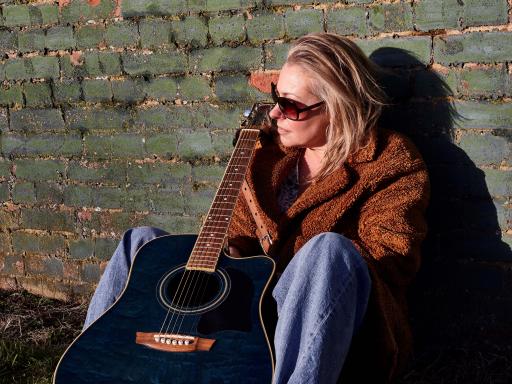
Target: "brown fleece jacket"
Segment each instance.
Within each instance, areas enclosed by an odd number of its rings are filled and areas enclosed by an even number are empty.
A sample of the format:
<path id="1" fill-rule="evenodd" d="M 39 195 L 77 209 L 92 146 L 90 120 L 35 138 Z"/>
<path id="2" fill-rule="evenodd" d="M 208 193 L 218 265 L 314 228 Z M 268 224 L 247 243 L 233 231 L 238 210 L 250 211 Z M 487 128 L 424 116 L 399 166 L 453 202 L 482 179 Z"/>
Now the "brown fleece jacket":
<path id="1" fill-rule="evenodd" d="M 286 148 L 276 142 L 268 141 L 255 151 L 247 177 L 247 181 L 253 192 L 260 216 L 274 239 L 272 257 L 276 260 L 278 272 L 282 272 L 295 253 L 312 237 L 323 232 L 334 232 L 342 234 L 351 240 L 368 264 L 372 281 L 372 288 L 369 304 L 363 325 L 354 339 L 342 373 L 342 382 L 365 382 L 382 383 L 391 381 L 403 367 L 411 350 L 411 334 L 407 318 L 405 293 L 420 265 L 420 245 L 426 234 L 427 229 L 424 214 L 429 198 L 429 179 L 423 159 L 411 141 L 399 133 L 384 129 L 372 131 L 368 145 L 352 155 L 337 171 L 305 190 L 285 213 L 280 213 L 277 196 L 280 187 L 302 153 L 301 149 Z M 256 226 L 241 193 L 228 232 L 229 244 L 238 247 L 243 256 L 263 254 L 255 234 Z"/>

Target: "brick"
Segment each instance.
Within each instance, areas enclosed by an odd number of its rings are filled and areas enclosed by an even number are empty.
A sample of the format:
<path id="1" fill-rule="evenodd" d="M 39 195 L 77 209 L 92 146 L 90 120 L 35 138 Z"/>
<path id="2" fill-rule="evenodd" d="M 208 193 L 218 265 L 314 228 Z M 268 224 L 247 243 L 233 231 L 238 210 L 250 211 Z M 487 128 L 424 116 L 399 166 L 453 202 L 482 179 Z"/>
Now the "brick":
<path id="1" fill-rule="evenodd" d="M 31 25 L 41 25 L 43 21 L 42 19 L 42 15 L 40 10 L 38 7 L 30 6 L 29 9 L 30 21 Z"/>
<path id="2" fill-rule="evenodd" d="M 122 208 L 126 197 L 126 192 L 124 189 L 117 187 L 104 187 L 99 189 L 93 197 L 93 205 L 103 208 Z"/>
<path id="3" fill-rule="evenodd" d="M 398 31 L 413 30 L 412 15 L 412 9 L 410 4 L 402 3 L 396 3 L 394 4 L 381 4 L 371 7 L 369 13 L 369 28 L 373 33 Z"/>
<path id="4" fill-rule="evenodd" d="M 39 11 L 41 16 L 41 24 L 46 25 L 58 23 L 59 19 L 59 10 L 58 5 L 47 4 L 43 4 L 36 7 Z"/>
<path id="5" fill-rule="evenodd" d="M 1 159 L 0 162 L 0 178 L 3 179 L 8 179 L 11 175 L 11 162 L 3 159 Z"/>
<path id="6" fill-rule="evenodd" d="M 156 48 L 170 48 L 171 44 L 171 22 L 167 20 L 148 20 L 144 19 L 139 22 L 140 43 L 142 48 L 147 48 L 151 49 Z"/>
<path id="7" fill-rule="evenodd" d="M 308 33 L 317 32 L 323 32 L 323 14 L 321 10 L 311 9 L 303 9 L 296 11 L 287 11 L 285 14 L 286 33 L 288 37 L 294 38 L 299 37 Z"/>
<path id="8" fill-rule="evenodd" d="M 17 34 L 12 31 L 6 30 L 0 30 L 0 52 L 15 51 L 17 47 L 17 40 L 19 37 L 19 33 Z"/>
<path id="9" fill-rule="evenodd" d="M 2 263 L 0 263 L 0 270 L 5 274 L 9 274 L 22 275 L 24 272 L 24 263 L 23 258 L 19 255 L 6 255 Z"/>
<path id="10" fill-rule="evenodd" d="M 11 129 L 15 131 L 63 131 L 65 128 L 64 121 L 60 109 L 31 109 L 27 108 L 11 112 Z"/>
<path id="11" fill-rule="evenodd" d="M 89 76 L 98 76 L 107 75 L 114 76 L 122 74 L 121 63 L 121 59 L 119 53 L 115 52 L 86 52 L 84 55 L 84 69 Z"/>
<path id="12" fill-rule="evenodd" d="M 12 198 L 14 203 L 35 203 L 36 199 L 35 187 L 33 183 L 27 182 L 18 182 L 13 186 Z"/>
<path id="13" fill-rule="evenodd" d="M 186 45 L 192 47 L 204 47 L 207 43 L 208 28 L 206 23 L 203 18 L 191 16 L 179 21 L 173 21 L 171 25 L 171 33 L 173 41 L 180 45 Z"/>
<path id="14" fill-rule="evenodd" d="M 6 255 L 10 254 L 11 252 L 11 242 L 10 237 L 9 235 L 4 233 L 0 233 L 0 252 L 3 256 L 3 260 L 5 260 Z M 0 263 L 0 271 L 4 270 L 3 269 L 3 263 L 4 262 Z M 4 289 L 3 287 L 0 289 Z"/>
<path id="15" fill-rule="evenodd" d="M 446 73 L 427 70 L 412 71 L 412 75 L 414 76 L 414 89 L 413 87 L 414 96 L 421 98 L 430 97 L 442 97 L 458 95 L 459 74 L 457 70 L 451 69 Z M 445 83 L 446 86 L 440 86 L 439 82 L 440 80 Z M 398 87 L 403 87 L 403 84 L 397 84 Z M 394 85 L 393 81 L 390 85 Z"/>
<path id="16" fill-rule="evenodd" d="M 63 204 L 64 200 L 63 195 L 63 190 L 62 186 L 57 183 L 53 182 L 36 182 L 35 184 L 36 198 L 39 203 L 43 202 L 46 203 L 59 204 Z"/>
<path id="17" fill-rule="evenodd" d="M 44 50 L 45 46 L 45 32 L 42 30 L 34 30 L 28 31 L 19 32 L 17 36 L 18 50 L 23 53 L 29 52 L 40 51 Z"/>
<path id="18" fill-rule="evenodd" d="M 145 164 L 130 163 L 127 169 L 127 173 L 128 181 L 131 185 L 146 184 L 171 185 L 176 185 L 184 183 L 190 176 L 191 172 L 191 166 L 187 163 L 174 164 L 156 163 L 143 163 Z"/>
<path id="19" fill-rule="evenodd" d="M 247 20 L 247 34 L 249 41 L 253 44 L 260 44 L 266 40 L 279 39 L 283 38 L 285 35 L 285 20 L 283 15 L 271 13 L 261 13 L 259 14 L 255 14 L 252 19 Z"/>
<path id="20" fill-rule="evenodd" d="M 89 207 L 93 206 L 93 201 L 94 189 L 88 186 L 78 185 L 70 185 L 65 187 L 63 191 L 63 201 L 66 206 L 75 207 Z"/>
<path id="21" fill-rule="evenodd" d="M 260 69 L 262 52 L 260 48 L 254 48 L 241 46 L 234 48 L 220 47 L 193 51 L 190 56 L 190 66 L 192 70 L 197 72 L 216 71 L 238 71 L 254 69 Z"/>
<path id="22" fill-rule="evenodd" d="M 486 25 L 491 25 L 506 24 L 508 19 L 508 5 L 506 0 L 468 0 L 464 2 L 464 6 L 463 27 Z"/>
<path id="23" fill-rule="evenodd" d="M 144 84 L 144 90 L 148 97 L 162 101 L 175 100 L 177 97 L 178 88 L 176 80 L 172 78 L 153 78 Z"/>
<path id="24" fill-rule="evenodd" d="M 65 111 L 65 118 L 69 128 L 85 132 L 97 130 L 123 130 L 126 124 L 128 124 L 130 117 L 129 111 L 122 108 L 116 108 L 102 109 L 98 108 L 92 109 L 74 108 Z"/>
<path id="25" fill-rule="evenodd" d="M 224 107 L 220 108 L 205 104 L 197 108 L 196 121 L 193 126 L 197 128 L 203 127 L 209 130 L 222 129 L 230 128 L 235 129 L 240 126 L 241 118 L 243 111 L 241 108 L 233 107 Z"/>
<path id="26" fill-rule="evenodd" d="M 29 59 L 32 68 L 33 74 L 33 78 L 55 79 L 60 77 L 59 62 L 58 57 L 50 57 L 36 56 Z"/>
<path id="27" fill-rule="evenodd" d="M 208 100 L 211 95 L 211 91 L 209 81 L 209 79 L 199 76 L 189 76 L 185 77 L 179 78 L 178 83 L 178 93 L 181 98 L 185 100 Z"/>
<path id="28" fill-rule="evenodd" d="M 311 4 L 315 1 L 309 0 L 270 0 L 266 2 L 269 5 L 284 5 L 307 4 Z M 370 0 L 372 1 L 374 0 Z"/>
<path id="29" fill-rule="evenodd" d="M 54 98 L 57 103 L 71 103 L 76 102 L 80 100 L 82 91 L 79 83 L 74 80 L 68 79 L 64 79 L 66 80 L 52 82 L 53 92 Z"/>
<path id="30" fill-rule="evenodd" d="M 105 27 L 100 24 L 98 25 L 87 25 L 76 28 L 76 45 L 78 49 L 96 48 L 104 43 L 104 39 Z"/>
<path id="31" fill-rule="evenodd" d="M 80 272 L 81 280 L 85 282 L 96 283 L 100 280 L 101 275 L 100 266 L 97 264 L 83 264 L 80 269 L 82 270 Z"/>
<path id="32" fill-rule="evenodd" d="M 211 138 L 209 132 L 205 130 L 200 130 L 202 131 L 190 132 L 191 133 L 182 132 L 179 137 L 178 152 L 181 158 L 192 158 L 206 156 L 210 156 L 214 154 L 212 144 Z"/>
<path id="33" fill-rule="evenodd" d="M 189 215 L 206 214 L 212 203 L 215 193 L 214 189 L 202 189 L 202 190 L 190 192 L 185 200 L 185 212 Z"/>
<path id="34" fill-rule="evenodd" d="M 154 214 L 150 214 L 142 220 L 141 225 L 145 225 L 154 226 L 164 229 L 171 233 L 175 234 L 196 233 L 199 231 L 200 223 L 197 217 L 188 216 L 166 215 Z"/>
<path id="35" fill-rule="evenodd" d="M 139 37 L 137 24 L 129 21 L 120 21 L 112 24 L 107 27 L 105 33 L 105 41 L 108 47 L 134 47 L 138 45 Z"/>
<path id="36" fill-rule="evenodd" d="M 74 218 L 72 213 L 55 211 L 44 209 L 37 209 L 21 208 L 21 225 L 23 228 L 32 229 L 51 230 L 73 232 L 74 230 Z"/>
<path id="37" fill-rule="evenodd" d="M 461 95 L 468 96 L 498 96 L 506 94 L 507 72 L 505 66 L 501 66 L 497 67 L 485 68 L 463 69 L 459 74 L 460 81 L 458 89 Z"/>
<path id="38" fill-rule="evenodd" d="M 30 17 L 29 7 L 26 5 L 5 5 L 2 10 L 4 21 L 4 26 L 7 27 L 26 26 L 31 24 Z"/>
<path id="39" fill-rule="evenodd" d="M 69 249 L 70 257 L 74 259 L 86 259 L 93 256 L 94 252 L 94 241 L 87 239 L 80 239 L 78 240 L 74 240 L 69 242 Z"/>
<path id="40" fill-rule="evenodd" d="M 335 9 L 328 12 L 326 16 L 327 31 L 343 35 L 349 35 L 366 36 L 368 33 L 368 27 L 366 21 L 366 10 L 362 7 L 349 7 L 351 8 Z"/>
<path id="41" fill-rule="evenodd" d="M 14 161 L 14 173 L 17 178 L 31 181 L 46 180 L 60 180 L 64 175 L 65 167 L 65 163 L 55 160 L 41 160 L 19 159 Z"/>
<path id="42" fill-rule="evenodd" d="M 241 1 L 239 0 L 207 0 L 205 10 L 211 12 L 240 9 L 241 5 Z"/>
<path id="43" fill-rule="evenodd" d="M 144 75 L 152 75 L 185 72 L 187 67 L 187 60 L 184 54 L 177 52 L 170 51 L 163 53 L 153 53 L 148 55 L 144 55 L 129 53 L 124 53 L 122 59 L 123 63 L 123 67 L 126 73 L 133 76 Z"/>
<path id="44" fill-rule="evenodd" d="M 226 42 L 235 42 L 240 43 L 244 41 L 246 33 L 244 28 L 245 26 L 245 21 L 242 13 L 237 15 L 231 16 L 210 17 L 209 22 L 209 32 L 212 40 L 215 45 L 220 45 Z"/>
<path id="45" fill-rule="evenodd" d="M 95 136 L 89 135 L 84 137 L 85 145 L 85 151 L 87 158 L 91 158 L 96 160 L 109 159 L 111 158 L 112 146 L 112 141 L 111 136 Z"/>
<path id="46" fill-rule="evenodd" d="M 397 48 L 397 50 L 391 50 L 385 55 L 380 55 L 378 58 L 378 64 L 385 66 L 396 66 L 400 67 L 412 65 L 417 66 L 418 64 L 417 60 L 426 65 L 430 62 L 431 41 L 430 37 L 418 36 L 420 37 L 410 37 L 386 38 L 371 40 L 354 39 L 353 41 L 360 47 L 367 56 L 371 56 L 372 53 L 378 49 L 383 47 L 392 48 Z M 411 57 L 405 56 L 401 53 L 403 50 L 410 51 L 408 52 Z"/>
<path id="47" fill-rule="evenodd" d="M 212 186 L 216 188 L 220 182 L 224 174 L 225 170 L 225 166 L 209 165 L 203 165 L 201 166 L 194 166 L 192 169 L 192 178 L 195 183 L 204 184 Z"/>
<path id="48" fill-rule="evenodd" d="M 12 240 L 14 251 L 17 253 L 21 253 L 25 252 L 34 253 L 53 254 L 62 252 L 65 248 L 65 243 L 62 236 L 50 236 L 38 234 L 32 234 L 21 231 L 16 231 L 12 233 Z"/>
<path id="49" fill-rule="evenodd" d="M 473 32 L 460 35 L 452 35 L 440 37 L 434 37 L 434 60 L 444 65 L 468 62 L 490 63 L 508 61 L 512 59 L 512 47 L 509 43 L 512 36 L 512 32 Z"/>
<path id="50" fill-rule="evenodd" d="M 113 254 L 116 248 L 117 248 L 118 240 L 106 238 L 96 238 L 94 249 L 94 256 L 101 260 L 109 260 Z"/>
<path id="51" fill-rule="evenodd" d="M 286 60 L 287 54 L 291 46 L 288 44 L 270 44 L 266 46 L 265 53 L 265 64 L 264 66 L 265 70 L 278 69 L 282 67 Z"/>
<path id="52" fill-rule="evenodd" d="M 107 102 L 111 101 L 113 96 L 110 81 L 101 79 L 86 79 L 82 81 L 82 89 L 84 100 L 88 102 Z"/>
<path id="53" fill-rule="evenodd" d="M 152 211 L 159 213 L 184 214 L 184 205 L 185 205 L 183 197 L 178 191 L 171 189 L 160 189 L 155 193 L 151 194 L 150 197 L 152 204 Z"/>
<path id="54" fill-rule="evenodd" d="M 16 84 L 8 86 L 0 86 L 0 105 L 7 106 L 11 107 L 16 105 L 21 106 L 23 105 L 23 96 L 21 86 Z"/>
<path id="55" fill-rule="evenodd" d="M 0 201 L 5 202 L 10 200 L 9 193 L 9 187 L 7 182 L 0 182 Z"/>
<path id="56" fill-rule="evenodd" d="M 503 197 L 512 195 L 512 171 L 508 170 L 484 169 L 483 171 L 485 175 L 485 182 L 488 188 L 489 192 L 492 197 Z"/>
<path id="57" fill-rule="evenodd" d="M 7 108 L 0 108 L 0 133 L 7 131 L 9 128 L 7 113 Z"/>
<path id="58" fill-rule="evenodd" d="M 234 133 L 232 132 L 221 132 L 215 131 L 217 132 L 212 132 L 212 143 L 214 152 L 220 157 L 226 157 L 230 156 L 233 150 L 232 141 L 233 141 Z"/>
<path id="59" fill-rule="evenodd" d="M 113 96 L 114 101 L 116 101 L 131 104 L 139 103 L 145 99 L 144 82 L 139 80 L 123 79 L 125 80 L 112 80 L 111 85 Z"/>
<path id="60" fill-rule="evenodd" d="M 61 27 L 57 26 L 51 28 L 46 31 L 46 36 L 45 45 L 47 49 L 54 50 L 62 50 L 74 48 L 77 44 L 73 35 L 73 31 L 72 27 Z"/>
<path id="61" fill-rule="evenodd" d="M 113 158 L 143 158 L 145 153 L 144 146 L 144 138 L 140 134 L 126 133 L 120 133 L 122 134 L 117 134 L 112 137 L 112 154 Z"/>
<path id="62" fill-rule="evenodd" d="M 39 134 L 35 133 L 30 135 L 23 135 L 13 134 L 5 135 L 2 145 L 4 154 L 11 156 L 13 155 L 34 156 L 40 155 L 53 156 L 79 156 L 82 151 L 82 138 L 78 135 L 67 135 Z"/>
<path id="63" fill-rule="evenodd" d="M 30 61 L 22 58 L 17 58 L 15 59 L 10 59 L 6 60 L 4 65 L 5 75 L 6 80 L 23 80 L 30 79 L 31 75 L 33 72 Z"/>
<path id="64" fill-rule="evenodd" d="M 244 100 L 249 101 L 263 100 L 268 99 L 267 95 L 258 91 L 253 87 L 249 85 L 247 76 L 238 74 L 234 75 L 226 75 L 217 78 L 215 82 L 215 93 L 220 101 L 240 101 Z"/>
<path id="65" fill-rule="evenodd" d="M 422 0 L 414 4 L 415 16 L 415 24 L 418 30 L 425 31 L 438 29 L 459 28 L 459 19 L 461 18 L 463 11 L 463 3 L 456 0 Z"/>
<path id="66" fill-rule="evenodd" d="M 484 101 L 458 101 L 453 104 L 460 116 L 457 120 L 457 126 L 460 128 L 500 128 L 507 129 L 512 126 L 512 105 L 509 103 L 495 103 Z"/>
<path id="67" fill-rule="evenodd" d="M 460 140 L 459 145 L 474 163 L 478 165 L 499 165 L 505 160 L 510 158 L 511 152 L 511 146 L 507 139 L 504 137 L 489 135 L 481 135 L 470 132 L 464 132 Z"/>
<path id="68" fill-rule="evenodd" d="M 5 210 L 0 210 L 0 228 L 5 229 L 14 229 L 18 227 L 18 219 L 13 212 Z"/>
<path id="69" fill-rule="evenodd" d="M 97 163 L 71 162 L 69 163 L 68 174 L 69 179 L 84 182 L 92 182 L 111 183 L 118 184 L 126 182 L 127 168 L 125 161 L 115 161 L 113 162 L 101 162 Z"/>
<path id="70" fill-rule="evenodd" d="M 152 129 L 161 128 L 168 129 L 173 127 L 178 128 L 189 128 L 191 129 L 197 126 L 198 122 L 197 121 L 199 113 L 197 107 L 179 106 L 157 106 L 159 107 L 145 108 L 141 108 L 136 111 L 136 115 L 134 125 L 144 129 Z"/>
<path id="71" fill-rule="evenodd" d="M 121 201 L 121 205 L 126 211 L 131 212 L 147 212 L 152 210 L 152 196 L 153 192 L 151 188 L 141 188 L 140 186 L 136 188 L 129 187 L 125 192 L 125 195 Z"/>
<path id="72" fill-rule="evenodd" d="M 24 83 L 24 92 L 26 104 L 27 107 L 51 107 L 53 104 L 51 96 L 51 91 L 50 84 L 45 82 L 41 83 Z"/>
<path id="73" fill-rule="evenodd" d="M 178 140 L 175 134 L 170 134 L 154 134 L 146 139 L 146 152 L 153 155 L 167 157 L 174 157 L 177 153 L 177 146 Z"/>
<path id="74" fill-rule="evenodd" d="M 114 12 L 116 5 L 116 0 L 101 0 L 98 5 L 93 6 L 89 4 L 87 0 L 74 0 L 62 7 L 61 12 L 61 22 L 65 24 L 73 24 L 77 22 L 84 22 L 91 20 L 105 19 L 110 17 Z"/>
<path id="75" fill-rule="evenodd" d="M 162 16 L 188 12 L 187 1 L 188 0 L 124 0 L 121 8 L 122 16 L 125 18 L 140 16 Z"/>

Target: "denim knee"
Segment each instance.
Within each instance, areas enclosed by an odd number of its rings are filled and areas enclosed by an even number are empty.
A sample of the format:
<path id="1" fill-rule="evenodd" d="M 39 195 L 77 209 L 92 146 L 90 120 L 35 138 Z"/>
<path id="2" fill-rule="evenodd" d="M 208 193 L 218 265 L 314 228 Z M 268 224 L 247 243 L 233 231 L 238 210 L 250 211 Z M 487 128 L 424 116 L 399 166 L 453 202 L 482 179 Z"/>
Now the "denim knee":
<path id="1" fill-rule="evenodd" d="M 128 229 L 123 235 L 122 241 L 125 247 L 128 251 L 130 255 L 130 258 L 133 262 L 133 257 L 135 256 L 136 252 L 143 244 L 156 238 L 167 234 L 169 233 L 159 228 L 148 226 L 140 226 Z"/>

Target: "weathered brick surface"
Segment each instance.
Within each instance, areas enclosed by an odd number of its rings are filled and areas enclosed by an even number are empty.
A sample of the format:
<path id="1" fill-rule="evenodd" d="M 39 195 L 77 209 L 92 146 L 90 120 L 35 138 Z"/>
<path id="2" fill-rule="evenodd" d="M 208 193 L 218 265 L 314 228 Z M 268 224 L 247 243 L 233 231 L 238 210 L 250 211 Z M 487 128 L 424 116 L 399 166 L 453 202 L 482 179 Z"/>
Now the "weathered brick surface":
<path id="1" fill-rule="evenodd" d="M 0 249 L 0 287 L 16 284 L 38 294 L 66 299 L 90 294 L 124 231 L 133 226 L 154 225 L 175 233 L 196 233 L 214 195 L 232 149 L 232 137 L 244 113 L 255 101 L 270 101 L 269 82 L 278 80 L 278 72 L 294 39 L 307 33 L 324 30 L 350 36 L 371 58 L 391 71 L 381 82 L 397 104 L 387 110 L 381 124 L 411 135 L 430 168 L 432 195 L 425 259 L 458 260 L 459 283 L 468 289 L 505 296 L 510 283 L 502 272 L 510 266 L 512 237 L 511 175 L 512 77 L 509 67 L 512 53 L 509 24 L 510 0 L 420 0 L 412 2 L 349 0 L 343 2 L 300 0 L 115 0 L 59 2 L 0 1 Z"/>

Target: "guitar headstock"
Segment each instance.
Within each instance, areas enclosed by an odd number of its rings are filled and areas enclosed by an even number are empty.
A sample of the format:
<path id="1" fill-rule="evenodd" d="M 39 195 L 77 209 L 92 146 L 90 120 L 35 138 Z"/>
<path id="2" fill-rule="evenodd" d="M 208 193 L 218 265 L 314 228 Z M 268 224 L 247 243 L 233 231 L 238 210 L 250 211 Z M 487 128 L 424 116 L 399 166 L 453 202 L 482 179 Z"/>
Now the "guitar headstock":
<path id="1" fill-rule="evenodd" d="M 275 104 L 271 103 L 255 103 L 250 111 L 246 114 L 243 115 L 247 118 L 241 124 L 240 128 L 236 131 L 235 136 L 233 140 L 233 145 L 235 145 L 238 139 L 241 129 L 259 129 L 263 134 L 259 136 L 270 138 L 276 130 L 275 120 L 270 118 L 269 113 Z"/>

